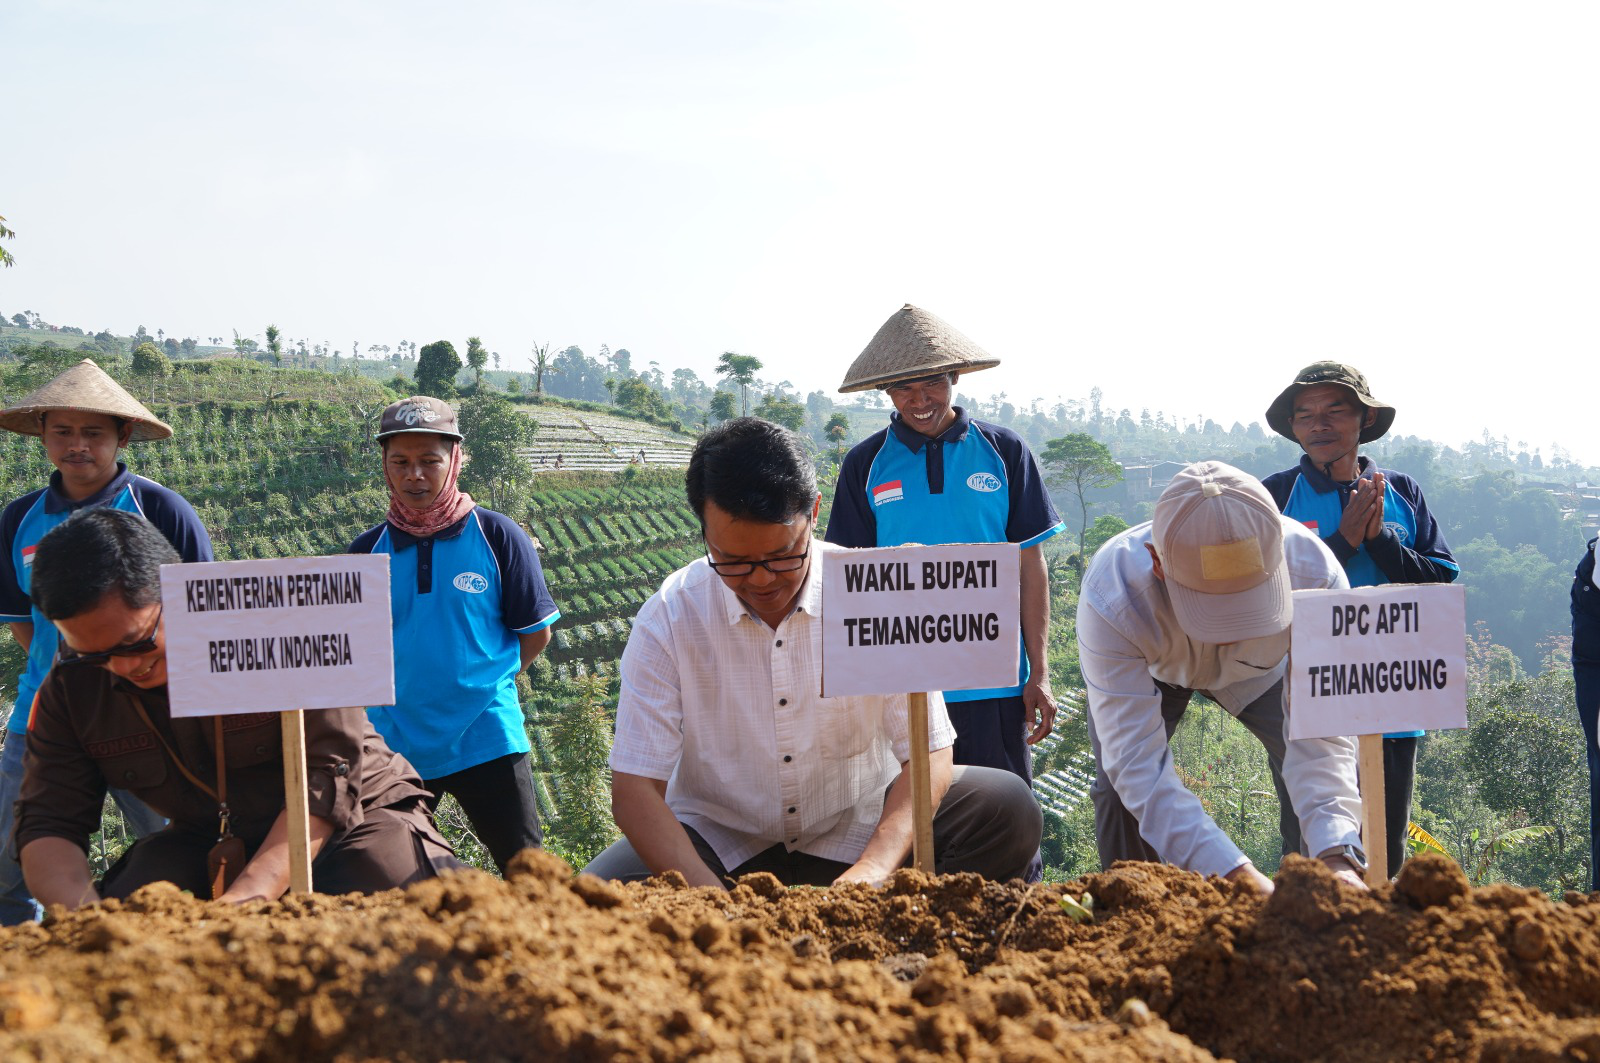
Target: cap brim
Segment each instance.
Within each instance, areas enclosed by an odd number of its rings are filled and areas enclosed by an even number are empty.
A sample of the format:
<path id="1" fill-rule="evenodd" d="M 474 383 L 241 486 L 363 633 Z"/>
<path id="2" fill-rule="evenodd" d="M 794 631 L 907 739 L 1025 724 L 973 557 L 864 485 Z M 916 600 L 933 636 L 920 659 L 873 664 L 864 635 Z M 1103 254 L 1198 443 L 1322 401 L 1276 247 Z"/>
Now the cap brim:
<path id="1" fill-rule="evenodd" d="M 436 434 L 445 436 L 459 441 L 464 438 L 459 432 L 439 429 L 416 427 L 407 428 L 378 433 L 374 438 L 381 440 L 402 434 Z"/>
<path id="2" fill-rule="evenodd" d="M 1184 586 L 1169 578 L 1164 581 L 1180 626 L 1194 640 L 1208 644 L 1232 643 L 1279 634 L 1291 625 L 1293 611 L 1288 566 L 1285 560 L 1266 581 L 1249 590 L 1226 594 L 1203 593 Z"/>

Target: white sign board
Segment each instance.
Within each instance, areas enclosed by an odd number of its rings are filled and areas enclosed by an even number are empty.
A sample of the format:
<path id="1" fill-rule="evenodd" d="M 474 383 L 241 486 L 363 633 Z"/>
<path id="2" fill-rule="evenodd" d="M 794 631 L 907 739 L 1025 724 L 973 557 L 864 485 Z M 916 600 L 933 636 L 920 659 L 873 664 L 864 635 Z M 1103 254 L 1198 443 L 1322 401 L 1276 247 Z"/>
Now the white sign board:
<path id="1" fill-rule="evenodd" d="M 162 586 L 171 713 L 175 717 L 392 704 L 394 689 L 388 555 L 377 554 L 163 565 Z"/>
<path id="2" fill-rule="evenodd" d="M 1019 671 L 1020 637 L 1020 551 L 1015 543 L 895 547 L 829 551 L 823 555 L 823 696 L 828 697 L 1016 686 Z"/>
<path id="3" fill-rule="evenodd" d="M 1295 590 L 1289 673 L 1290 739 L 1379 734 L 1401 731 L 1465 728 L 1467 691 L 1464 588 L 1452 585 L 1388 585 L 1346 590 Z"/>

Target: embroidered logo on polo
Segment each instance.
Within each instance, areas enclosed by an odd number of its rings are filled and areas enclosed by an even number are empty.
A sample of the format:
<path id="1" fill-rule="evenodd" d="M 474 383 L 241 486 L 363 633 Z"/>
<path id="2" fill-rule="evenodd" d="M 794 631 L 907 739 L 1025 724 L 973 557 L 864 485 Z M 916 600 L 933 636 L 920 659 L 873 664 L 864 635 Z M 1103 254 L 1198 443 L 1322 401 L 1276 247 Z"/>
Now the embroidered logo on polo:
<path id="1" fill-rule="evenodd" d="M 903 500 L 902 480 L 895 480 L 884 483 L 872 488 L 872 494 L 874 506 L 880 506 L 889 502 Z"/>
<path id="2" fill-rule="evenodd" d="M 972 490 L 984 493 L 991 493 L 999 491 L 1003 486 L 1001 480 L 992 473 L 984 472 L 976 472 L 967 478 L 966 484 Z"/>
<path id="3" fill-rule="evenodd" d="M 1410 541 L 1410 529 L 1398 522 L 1386 521 L 1383 526 L 1395 535 L 1401 543 L 1406 543 Z"/>
<path id="4" fill-rule="evenodd" d="M 480 594 L 488 590 L 489 584 L 485 577 L 477 573 L 468 571 L 460 574 L 453 579 L 453 584 L 457 589 L 467 593 Z"/>

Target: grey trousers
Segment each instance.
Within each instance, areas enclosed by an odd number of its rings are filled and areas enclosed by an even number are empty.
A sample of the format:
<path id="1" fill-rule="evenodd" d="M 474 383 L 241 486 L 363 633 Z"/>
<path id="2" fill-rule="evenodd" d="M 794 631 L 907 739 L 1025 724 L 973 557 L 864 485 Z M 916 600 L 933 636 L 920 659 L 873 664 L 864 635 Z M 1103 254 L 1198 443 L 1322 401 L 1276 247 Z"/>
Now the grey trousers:
<path id="1" fill-rule="evenodd" d="M 1162 861 L 1161 855 L 1142 837 L 1137 818 L 1128 811 L 1101 767 L 1101 745 L 1090 713 L 1088 720 L 1088 732 L 1098 771 L 1090 790 L 1094 806 L 1096 841 L 1103 870 L 1118 860 Z M 1281 681 L 1255 700 L 1236 717 L 1265 747 L 1280 810 L 1280 830 L 1284 854 L 1303 851 L 1300 826 L 1281 775 L 1285 748 L 1283 687 Z M 1167 740 L 1171 739 L 1195 691 L 1156 682 L 1162 696 L 1161 709 Z"/>
<path id="2" fill-rule="evenodd" d="M 1016 774 L 1000 769 L 960 765 L 953 767 L 952 782 L 933 819 L 936 873 L 974 872 L 993 880 L 1022 879 L 1040 844 L 1043 816 L 1030 788 Z M 698 854 L 713 873 L 726 880 L 758 872 L 770 872 L 786 885 L 829 885 L 851 865 L 788 849 L 780 842 L 730 870 L 726 868 L 710 845 L 692 827 L 684 827 Z M 616 881 L 641 881 L 653 875 L 625 837 L 603 851 L 583 869 L 585 873 Z"/>

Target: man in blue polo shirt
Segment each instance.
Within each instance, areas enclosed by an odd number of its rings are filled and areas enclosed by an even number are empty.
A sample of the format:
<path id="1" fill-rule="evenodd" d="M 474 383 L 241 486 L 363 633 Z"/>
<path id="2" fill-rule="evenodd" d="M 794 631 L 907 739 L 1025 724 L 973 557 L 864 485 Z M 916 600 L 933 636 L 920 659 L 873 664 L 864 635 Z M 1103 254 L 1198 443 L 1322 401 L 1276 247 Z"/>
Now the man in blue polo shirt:
<path id="1" fill-rule="evenodd" d="M 852 448 L 842 465 L 825 539 L 846 547 L 983 542 L 1016 542 L 1023 552 L 1021 593 L 1023 653 L 1017 684 L 1008 687 L 943 693 L 955 731 L 954 763 L 1009 769 L 1031 785 L 1031 759 L 1027 747 L 1050 734 L 1056 710 L 1050 687 L 1045 646 L 1049 617 L 1049 594 L 1041 543 L 1063 529 L 1050 500 L 1036 459 L 1022 439 L 1009 429 L 970 418 L 962 408 L 950 405 L 956 376 L 999 364 L 940 318 L 908 304 L 887 321 L 848 371 L 842 393 L 881 387 L 896 407 L 889 426 Z"/>
<path id="2" fill-rule="evenodd" d="M 14 806 L 21 789 L 26 738 L 33 699 L 55 660 L 59 640 L 55 627 L 35 609 L 29 596 L 31 567 L 36 545 L 43 536 L 79 510 L 102 506 L 143 515 L 171 542 L 185 562 L 213 560 L 210 538 L 191 506 L 180 495 L 147 478 L 132 473 L 116 456 L 129 442 L 166 439 L 173 431 L 87 358 L 0 413 L 0 428 L 39 437 L 55 470 L 48 485 L 12 501 L 0 515 L 0 622 L 5 622 L 28 654 L 26 668 L 17 683 L 16 697 L 0 759 L 0 926 L 34 920 L 38 912 L 11 851 Z M 142 836 L 160 828 L 166 822 L 141 802 L 121 790 L 111 790 L 132 833 Z"/>
<path id="3" fill-rule="evenodd" d="M 1350 366 L 1325 360 L 1303 368 L 1266 411 L 1267 424 L 1280 434 L 1296 441 L 1305 450 L 1298 467 L 1268 476 L 1263 482 L 1283 514 L 1313 529 L 1341 563 L 1352 588 L 1391 583 L 1451 583 L 1460 571 L 1417 482 L 1403 473 L 1380 468 L 1358 452 L 1359 445 L 1382 437 L 1393 423 L 1396 409 L 1373 398 L 1365 376 Z M 1425 732 L 1411 731 L 1384 735 L 1383 749 L 1388 872 L 1396 875 L 1406 854 L 1418 740 Z"/>
<path id="4" fill-rule="evenodd" d="M 463 456 L 455 411 L 440 399 L 415 395 L 385 409 L 378 432 L 391 502 L 386 521 L 355 539 L 350 553 L 389 553 L 396 676 L 396 704 L 368 708 L 375 727 L 388 743 L 417 768 L 436 803 L 446 793 L 453 794 L 502 874 L 512 855 L 542 842 L 528 754 L 530 747 L 514 680 L 548 644 L 559 612 L 546 586 L 538 558 L 526 533 L 510 518 L 479 506 L 456 486 Z"/>

